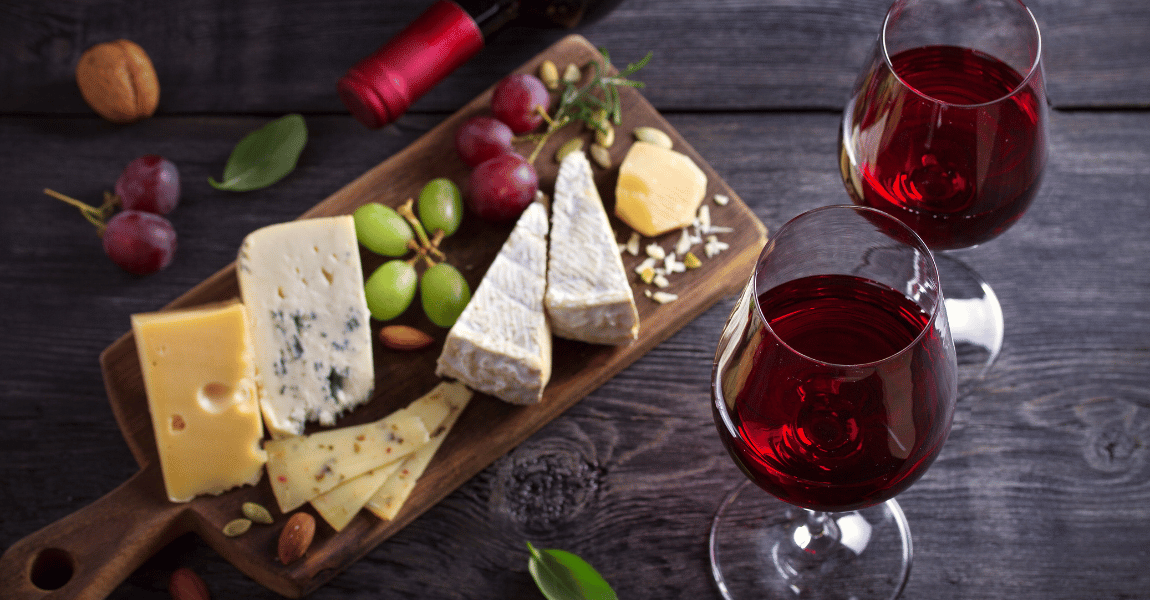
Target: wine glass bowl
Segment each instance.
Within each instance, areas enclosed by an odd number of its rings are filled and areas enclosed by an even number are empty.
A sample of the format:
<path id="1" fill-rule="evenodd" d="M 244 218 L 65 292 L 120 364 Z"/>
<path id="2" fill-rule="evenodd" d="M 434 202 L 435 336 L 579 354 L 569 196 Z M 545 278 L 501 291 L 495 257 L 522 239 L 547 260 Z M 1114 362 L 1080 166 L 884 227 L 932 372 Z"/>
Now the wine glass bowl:
<path id="1" fill-rule="evenodd" d="M 886 502 L 915 482 L 936 458 L 949 432 L 956 398 L 956 362 L 934 260 L 927 246 L 899 220 L 875 209 L 850 205 L 819 208 L 802 214 L 780 228 L 764 250 L 720 337 L 712 378 L 712 408 L 718 433 L 732 459 L 749 479 L 771 495 L 735 492 L 716 518 L 711 547 L 716 583 L 727 598 L 749 595 L 755 586 L 737 573 L 724 573 L 724 564 L 746 564 L 747 547 L 766 548 L 783 588 L 811 590 L 832 579 L 830 573 L 856 569 L 867 560 L 882 566 L 860 570 L 897 583 L 896 596 L 909 566 L 911 540 L 900 510 L 892 503 L 869 513 L 858 512 Z M 729 523 L 747 519 L 770 522 L 765 526 Z M 761 528 L 752 540 L 745 532 Z M 752 511 L 737 504 L 757 503 Z M 885 545 L 888 556 L 872 549 Z"/>

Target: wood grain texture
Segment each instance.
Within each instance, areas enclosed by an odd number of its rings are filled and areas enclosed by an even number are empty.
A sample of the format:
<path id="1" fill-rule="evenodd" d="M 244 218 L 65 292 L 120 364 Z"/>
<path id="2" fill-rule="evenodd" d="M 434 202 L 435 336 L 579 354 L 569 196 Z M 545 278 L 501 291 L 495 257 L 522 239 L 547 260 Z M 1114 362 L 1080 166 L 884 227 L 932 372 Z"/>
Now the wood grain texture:
<path id="1" fill-rule="evenodd" d="M 561 33 L 521 31 L 501 38 L 393 127 L 370 133 L 341 112 L 324 88 L 374 44 L 382 21 L 352 25 L 347 8 L 414 14 L 424 3 L 394 0 L 309 13 L 308 3 L 260 3 L 271 15 L 299 11 L 358 47 L 324 58 L 326 73 L 299 68 L 301 78 L 286 86 L 266 53 L 278 54 L 294 32 L 244 3 L 154 3 L 136 18 L 142 3 L 0 3 L 0 98 L 0 208 L 0 549 L 98 500 L 139 470 L 108 406 L 97 355 L 128 329 L 128 315 L 161 307 L 232 261 L 242 237 L 259 226 L 290 220 L 416 139 Z M 951 438 L 927 475 L 899 497 L 915 535 L 916 558 L 905 597 L 969 600 L 1129 600 L 1147 598 L 1150 530 L 1150 374 L 1150 199 L 1150 124 L 1146 2 L 1035 0 L 1030 3 L 1046 34 L 1050 95 L 1056 106 L 1092 108 L 1052 112 L 1050 168 L 1034 206 L 1010 232 L 961 256 L 987 277 L 1003 302 L 1007 329 L 1001 361 L 985 380 L 964 384 Z M 711 355 L 732 302 L 721 301 L 309 596 L 316 599 L 540 598 L 527 572 L 525 541 L 575 551 L 598 568 L 623 598 L 715 598 L 706 555 L 706 530 L 724 492 L 742 478 L 718 442 L 707 405 Z M 627 0 L 609 18 L 580 30 L 623 62 L 655 49 L 643 93 L 771 230 L 807 208 L 846 201 L 836 164 L 836 110 L 839 106 L 884 9 L 881 2 L 762 2 L 707 2 Z M 181 245 L 172 267 L 146 279 L 125 275 L 104 257 L 90 228 L 73 210 L 41 194 L 45 185 L 92 201 L 110 187 L 123 165 L 144 151 L 165 154 L 179 164 L 185 183 L 182 205 L 172 214 Z M 190 47 L 184 74 L 166 80 L 171 100 L 189 103 L 136 125 L 117 128 L 87 114 L 71 83 L 68 64 L 87 43 L 137 30 Z M 331 114 L 307 114 L 310 139 L 297 171 L 274 187 L 241 195 L 210 189 L 235 141 L 273 116 L 307 105 Z M 277 598 L 191 533 L 168 543 L 108 596 L 117 599 L 166 599 L 168 575 L 186 565 L 204 577 L 215 598 Z M 244 66 L 210 62 L 206 47 L 252 47 Z M 690 32 L 668 13 L 693 16 Z M 729 17 L 741 9 L 753 17 L 737 24 Z M 216 23 L 188 36 L 189 23 Z"/>
<path id="2" fill-rule="evenodd" d="M 74 67 L 84 49 L 96 43 L 123 37 L 136 41 L 151 55 L 161 84 L 160 114 L 315 112 L 347 113 L 335 93 L 335 82 L 345 71 L 388 39 L 430 4 L 425 0 L 378 2 L 351 0 L 319 3 L 270 0 L 185 0 L 161 3 L 144 0 L 102 0 L 26 2 L 7 0 L 0 5 L 0 104 L 0 112 L 91 114 L 74 86 Z M 727 0 L 701 3 L 696 0 L 628 0 L 602 19 L 575 29 L 611 51 L 620 65 L 640 58 L 651 49 L 658 57 L 642 74 L 651 87 L 650 101 L 661 110 L 840 109 L 881 27 L 888 0 Z M 1118 0 L 1039 0 L 1029 3 L 1042 28 L 1050 99 L 1057 107 L 1150 106 L 1150 65 L 1140 58 L 1150 52 L 1150 3 Z M 516 27 L 497 33 L 481 53 L 413 106 L 413 110 L 449 112 L 564 35 L 565 31 Z"/>

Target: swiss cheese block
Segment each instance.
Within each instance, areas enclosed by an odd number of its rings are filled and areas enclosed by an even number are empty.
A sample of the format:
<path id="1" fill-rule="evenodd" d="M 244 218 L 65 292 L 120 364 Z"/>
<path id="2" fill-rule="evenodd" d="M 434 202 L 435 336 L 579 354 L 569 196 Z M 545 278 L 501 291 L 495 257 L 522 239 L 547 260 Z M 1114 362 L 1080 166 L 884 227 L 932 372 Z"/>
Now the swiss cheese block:
<path id="1" fill-rule="evenodd" d="M 701 169 L 686 155 L 651 143 L 637 141 L 632 145 L 620 166 L 616 189 L 615 214 L 644 237 L 654 237 L 671 230 L 688 226 L 692 223 L 706 192 L 707 178 Z"/>
<path id="2" fill-rule="evenodd" d="M 562 160 L 557 177 L 554 196 L 551 208 L 552 218 L 545 304 L 552 331 L 556 336 L 585 342 L 605 344 L 624 344 L 638 338 L 639 318 L 632 291 L 607 214 L 595 185 L 590 164 L 582 151 L 573 151 Z"/>
<path id="3" fill-rule="evenodd" d="M 131 315 L 131 322 L 141 366 L 166 492 L 172 502 L 185 502 L 200 494 L 219 494 L 236 486 L 258 483 L 267 456 L 260 447 L 263 429 L 258 402 L 246 312 L 240 303 L 234 303 L 194 309 Z"/>
<path id="4" fill-rule="evenodd" d="M 427 394 L 413 402 L 409 407 L 412 412 L 420 416 L 430 433 L 430 440 L 406 457 L 381 466 L 349 480 L 311 500 L 312 507 L 337 531 L 341 531 L 389 479 L 399 470 L 409 471 L 413 460 L 420 460 L 426 456 L 428 462 L 472 396 L 472 392 L 459 382 L 442 382 Z"/>
<path id="5" fill-rule="evenodd" d="M 286 513 L 350 479 L 407 455 L 429 440 L 429 434 L 421 416 L 408 409 L 402 409 L 380 420 L 366 424 L 322 431 L 309 435 L 271 440 L 265 444 L 269 481 L 281 511 Z"/>
<path id="6" fill-rule="evenodd" d="M 307 420 L 331 426 L 341 413 L 369 400 L 374 384 L 372 344 L 361 263 L 352 216 L 306 219 L 264 227 L 247 236 L 239 251 L 237 274 L 244 303 L 250 314 L 261 405 L 266 424 L 273 437 L 301 434 Z"/>
<path id="7" fill-rule="evenodd" d="M 533 404 L 541 401 L 544 388 L 551 375 L 552 339 L 543 304 L 546 282 L 548 217 L 546 208 L 539 202 L 533 202 L 524 211 L 478 286 L 472 298 L 449 331 L 437 363 L 436 375 L 457 379 L 469 387 L 515 404 Z"/>
<path id="8" fill-rule="evenodd" d="M 470 392 L 463 387 L 463 390 L 451 389 L 444 390 L 452 410 L 433 432 L 428 442 L 402 460 L 397 469 L 392 470 L 366 503 L 366 507 L 377 516 L 385 520 L 393 520 L 414 489 L 415 485 L 448 435 L 471 398 Z"/>

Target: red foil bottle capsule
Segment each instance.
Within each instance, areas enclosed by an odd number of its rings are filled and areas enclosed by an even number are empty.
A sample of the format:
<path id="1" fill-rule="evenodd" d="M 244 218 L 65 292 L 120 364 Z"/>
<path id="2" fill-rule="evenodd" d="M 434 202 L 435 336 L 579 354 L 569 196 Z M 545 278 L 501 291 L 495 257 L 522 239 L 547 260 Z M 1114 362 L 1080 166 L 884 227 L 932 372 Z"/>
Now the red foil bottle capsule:
<path id="1" fill-rule="evenodd" d="M 392 122 L 405 112 L 411 104 L 447 75 L 476 54 L 484 45 L 483 34 L 473 18 L 457 4 L 448 0 L 439 0 L 393 38 L 375 52 L 352 67 L 339 81 L 337 87 L 339 95 L 354 117 L 370 129 L 380 128 Z"/>

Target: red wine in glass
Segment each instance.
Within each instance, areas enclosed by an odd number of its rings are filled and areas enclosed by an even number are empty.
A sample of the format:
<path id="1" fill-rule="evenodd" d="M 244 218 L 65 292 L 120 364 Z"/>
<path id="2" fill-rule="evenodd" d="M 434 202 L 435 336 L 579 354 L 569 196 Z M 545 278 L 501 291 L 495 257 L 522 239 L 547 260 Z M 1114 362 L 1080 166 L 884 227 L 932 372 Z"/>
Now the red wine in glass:
<path id="1" fill-rule="evenodd" d="M 729 435 L 719 428 L 728 450 L 746 474 L 765 490 L 784 501 L 810 509 L 843 511 L 873 505 L 895 496 L 919 478 L 935 458 L 947 436 L 952 396 L 947 389 L 949 370 L 932 368 L 931 361 L 945 360 L 945 337 L 928 325 L 930 316 L 916 303 L 895 289 L 868 279 L 847 275 L 819 275 L 797 279 L 761 293 L 759 303 L 772 332 L 761 331 L 757 348 L 747 354 L 746 377 L 733 391 L 734 403 L 729 413 L 739 435 Z M 896 360 L 887 359 L 907 349 L 905 355 Z M 793 357 L 795 351 L 811 360 Z M 851 368 L 838 365 L 872 365 Z"/>
<path id="2" fill-rule="evenodd" d="M 969 48 L 935 45 L 904 50 L 885 61 L 876 61 L 865 77 L 850 123 L 860 143 L 842 144 L 844 180 L 855 202 L 889 212 L 909 224 L 934 251 L 975 246 L 1004 232 L 1028 209 L 1038 189 L 1047 157 L 1043 116 L 1045 100 L 1040 79 L 1023 86 L 1025 77 L 1007 64 L 987 54 Z"/>

